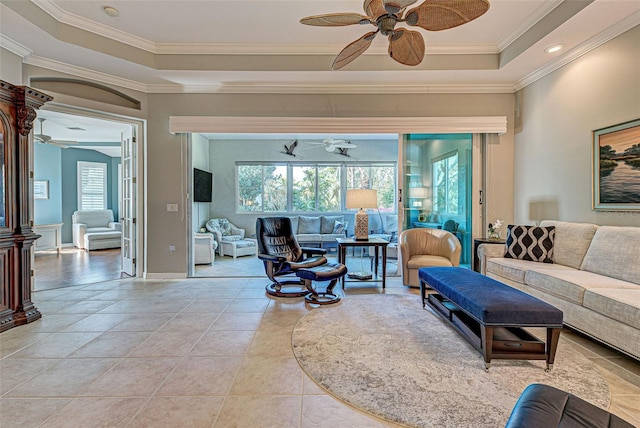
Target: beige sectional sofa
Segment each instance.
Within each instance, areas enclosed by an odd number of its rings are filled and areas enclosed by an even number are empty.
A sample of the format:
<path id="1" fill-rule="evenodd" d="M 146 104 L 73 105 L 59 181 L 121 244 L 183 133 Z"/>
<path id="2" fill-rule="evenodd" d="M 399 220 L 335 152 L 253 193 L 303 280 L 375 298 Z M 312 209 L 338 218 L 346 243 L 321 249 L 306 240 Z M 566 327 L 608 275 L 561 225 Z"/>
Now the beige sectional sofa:
<path id="1" fill-rule="evenodd" d="M 640 227 L 597 226 L 592 224 L 549 221 L 543 221 L 540 226 L 555 226 L 555 237 L 552 263 L 541 263 L 503 257 L 505 250 L 505 244 L 481 244 L 478 249 L 481 271 L 488 276 L 521 290 L 553 305 L 563 311 L 565 324 L 640 360 Z"/>

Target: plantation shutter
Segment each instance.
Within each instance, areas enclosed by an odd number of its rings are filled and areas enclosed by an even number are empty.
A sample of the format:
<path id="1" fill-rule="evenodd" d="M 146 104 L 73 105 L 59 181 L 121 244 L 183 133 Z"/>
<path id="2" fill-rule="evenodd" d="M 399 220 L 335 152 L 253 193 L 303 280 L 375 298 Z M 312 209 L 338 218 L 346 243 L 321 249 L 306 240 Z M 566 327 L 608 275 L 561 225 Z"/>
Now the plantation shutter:
<path id="1" fill-rule="evenodd" d="M 102 210 L 107 208 L 107 165 L 104 163 L 78 161 L 78 210 L 83 211 Z"/>

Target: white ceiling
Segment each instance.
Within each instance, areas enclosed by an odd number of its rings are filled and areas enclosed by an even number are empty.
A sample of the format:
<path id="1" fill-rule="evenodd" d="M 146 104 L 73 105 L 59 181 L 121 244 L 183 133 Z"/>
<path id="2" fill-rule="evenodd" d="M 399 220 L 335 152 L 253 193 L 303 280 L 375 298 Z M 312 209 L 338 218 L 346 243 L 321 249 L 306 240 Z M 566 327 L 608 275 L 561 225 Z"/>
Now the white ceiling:
<path id="1" fill-rule="evenodd" d="M 426 57 L 419 66 L 411 67 L 398 64 L 388 57 L 386 38 L 379 36 L 365 54 L 340 71 L 331 71 L 331 64 L 341 48 L 375 27 L 358 25 L 334 28 L 305 26 L 299 23 L 300 17 L 335 12 L 363 12 L 361 0 L 165 0 L 161 1 L 95 0 L 1 0 L 0 5 L 0 45 L 22 57 L 24 63 L 99 82 L 150 93 L 348 93 L 511 93 L 640 23 L 640 0 L 490 0 L 490 11 L 473 22 L 449 30 L 432 33 L 418 28 L 426 40 Z M 73 137 L 61 128 L 57 130 L 51 125 L 50 136 L 62 139 L 82 139 L 80 132 Z M 565 48 L 557 54 L 546 54 L 543 49 L 556 44 L 564 44 Z M 119 9 L 119 17 L 108 17 L 103 10 L 105 4 Z M 102 130 L 87 139 L 107 139 L 107 134 Z"/>

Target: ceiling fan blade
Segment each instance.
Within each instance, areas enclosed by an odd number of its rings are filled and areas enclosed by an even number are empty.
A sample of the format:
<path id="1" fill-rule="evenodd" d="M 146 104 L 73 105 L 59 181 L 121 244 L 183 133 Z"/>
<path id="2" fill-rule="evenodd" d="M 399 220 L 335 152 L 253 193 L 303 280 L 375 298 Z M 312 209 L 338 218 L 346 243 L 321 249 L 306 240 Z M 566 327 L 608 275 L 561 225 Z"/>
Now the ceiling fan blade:
<path id="1" fill-rule="evenodd" d="M 61 143 L 63 142 L 55 141 L 52 140 L 47 143 L 48 144 L 50 144 L 59 147 L 63 149 L 69 148 L 69 146 L 65 144 Z"/>
<path id="2" fill-rule="evenodd" d="M 78 142 L 77 141 L 69 140 L 60 140 L 56 139 L 54 140 L 49 140 L 49 143 L 54 143 L 66 145 L 72 144 L 70 145 L 78 144 Z"/>
<path id="3" fill-rule="evenodd" d="M 417 0 L 383 0 L 383 4 L 385 9 L 388 13 L 396 14 L 405 8 L 417 2 Z"/>
<path id="4" fill-rule="evenodd" d="M 307 25 L 318 26 L 344 26 L 365 23 L 370 23 L 369 17 L 356 13 L 334 13 L 330 14 L 326 14 L 310 16 L 300 19 L 300 23 Z"/>
<path id="5" fill-rule="evenodd" d="M 407 24 L 421 27 L 430 31 L 438 31 L 453 28 L 471 21 L 479 17 L 488 11 L 490 5 L 488 0 L 426 0 L 424 3 L 408 11 L 405 16 Z"/>
<path id="6" fill-rule="evenodd" d="M 388 51 L 390 56 L 396 61 L 402 64 L 412 66 L 420 64 L 424 57 L 425 51 L 425 43 L 422 34 L 418 32 L 404 29 L 399 29 L 389 36 L 389 46 Z"/>
<path id="7" fill-rule="evenodd" d="M 384 5 L 383 0 L 365 0 L 363 7 L 366 14 L 371 17 L 373 21 L 376 21 L 379 17 L 388 13 Z"/>
<path id="8" fill-rule="evenodd" d="M 342 68 L 351 62 L 367 50 L 377 33 L 377 31 L 373 32 L 370 32 L 346 46 L 338 55 L 334 61 L 332 67 L 333 70 L 337 70 Z"/>

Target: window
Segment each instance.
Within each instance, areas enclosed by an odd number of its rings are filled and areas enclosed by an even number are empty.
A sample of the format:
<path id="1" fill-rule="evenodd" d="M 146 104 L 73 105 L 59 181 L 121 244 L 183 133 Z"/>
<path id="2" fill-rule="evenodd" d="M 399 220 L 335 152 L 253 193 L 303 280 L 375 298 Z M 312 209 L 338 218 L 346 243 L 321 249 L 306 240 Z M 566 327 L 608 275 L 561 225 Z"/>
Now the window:
<path id="1" fill-rule="evenodd" d="M 302 213 L 317 212 L 344 212 L 343 200 L 345 188 L 370 188 L 378 190 L 378 199 L 381 211 L 395 212 L 396 167 L 394 163 L 377 164 L 317 163 L 310 164 L 298 163 L 276 164 L 245 163 L 237 163 L 237 186 L 238 192 L 237 213 L 248 212 L 298 212 Z"/>
<path id="2" fill-rule="evenodd" d="M 286 165 L 239 165 L 237 169 L 238 203 L 238 212 L 279 212 L 286 211 L 287 205 L 287 169 Z"/>
<path id="3" fill-rule="evenodd" d="M 107 209 L 107 164 L 105 163 L 78 161 L 77 166 L 78 194 L 78 210 L 82 211 L 86 211 Z"/>
<path id="4" fill-rule="evenodd" d="M 356 165 L 347 167 L 347 188 L 368 188 L 377 190 L 379 208 L 381 212 L 395 212 L 396 208 L 395 202 L 396 176 L 396 170 L 395 165 L 383 164 L 374 164 L 372 165 Z"/>
<path id="5" fill-rule="evenodd" d="M 437 213 L 454 214 L 458 214 L 458 152 L 455 151 L 435 159 L 432 163 L 433 185 L 433 211 Z"/>

